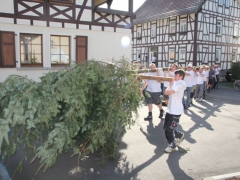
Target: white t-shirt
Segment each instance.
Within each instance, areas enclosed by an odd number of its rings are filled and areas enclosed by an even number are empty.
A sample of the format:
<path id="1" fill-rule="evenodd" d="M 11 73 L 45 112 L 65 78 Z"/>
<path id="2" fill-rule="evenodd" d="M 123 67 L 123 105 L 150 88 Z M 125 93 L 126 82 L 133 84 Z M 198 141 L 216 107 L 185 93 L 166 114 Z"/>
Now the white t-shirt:
<path id="1" fill-rule="evenodd" d="M 172 89 L 176 92 L 170 95 L 169 96 L 169 100 L 167 110 L 168 113 L 174 115 L 179 115 L 183 114 L 184 110 L 184 108 L 182 102 L 183 95 L 186 88 L 186 84 L 184 80 L 177 80 L 179 81 L 175 81 L 172 87 Z"/>
<path id="2" fill-rule="evenodd" d="M 161 82 L 160 84 L 157 80 L 146 80 L 146 82 L 148 82 L 147 88 L 146 90 L 150 92 L 159 92 L 163 91 L 161 89 L 161 84 L 160 86 Z M 147 74 L 144 75 L 153 76 L 157 76 L 157 73 L 155 72 L 151 72 Z M 163 76 L 163 72 L 161 71 L 159 72 L 160 76 Z"/>
<path id="3" fill-rule="evenodd" d="M 193 84 L 193 86 L 197 84 L 197 80 L 198 76 L 194 74 L 193 82 L 192 86 Z"/>
<path id="4" fill-rule="evenodd" d="M 188 71 L 185 71 L 191 75 L 189 76 L 185 75 L 184 80 L 186 83 L 186 87 L 192 87 L 193 85 L 194 76 L 194 72 L 192 70 Z"/>
<path id="5" fill-rule="evenodd" d="M 215 74 L 218 75 L 219 75 L 221 68 L 219 67 L 220 68 L 215 68 Z"/>
<path id="6" fill-rule="evenodd" d="M 151 62 L 155 63 L 156 59 L 156 57 L 154 55 L 151 59 Z"/>
<path id="7" fill-rule="evenodd" d="M 204 81 L 207 81 L 207 79 L 209 75 L 209 71 L 203 71 L 204 73 Z"/>
<path id="8" fill-rule="evenodd" d="M 197 80 L 197 84 L 203 84 L 204 78 L 205 75 L 204 72 L 200 73 L 201 72 L 197 72 L 198 77 Z M 199 75 L 202 75 L 200 74 L 204 75 L 203 77 Z"/>
<path id="9" fill-rule="evenodd" d="M 166 71 L 165 77 L 174 77 L 175 71 L 172 72 L 171 70 L 169 73 L 169 75 Z M 165 81 L 164 82 L 164 87 L 168 87 L 170 83 L 171 82 Z"/>

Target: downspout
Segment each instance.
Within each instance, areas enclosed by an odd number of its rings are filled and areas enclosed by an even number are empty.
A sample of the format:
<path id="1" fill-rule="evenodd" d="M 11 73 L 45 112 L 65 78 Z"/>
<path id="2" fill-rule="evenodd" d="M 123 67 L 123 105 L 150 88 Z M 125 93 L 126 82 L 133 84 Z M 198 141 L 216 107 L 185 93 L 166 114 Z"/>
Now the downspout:
<path id="1" fill-rule="evenodd" d="M 197 32 L 198 26 L 198 11 L 195 15 L 195 19 L 194 30 L 194 44 L 193 59 L 193 66 L 196 66 L 197 64 L 197 34 L 198 30 Z"/>

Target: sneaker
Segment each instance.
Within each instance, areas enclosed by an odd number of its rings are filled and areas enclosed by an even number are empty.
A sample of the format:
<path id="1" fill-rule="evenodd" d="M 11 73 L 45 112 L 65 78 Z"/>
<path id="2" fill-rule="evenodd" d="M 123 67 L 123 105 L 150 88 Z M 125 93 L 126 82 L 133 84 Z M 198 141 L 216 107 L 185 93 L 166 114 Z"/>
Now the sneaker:
<path id="1" fill-rule="evenodd" d="M 177 151 L 178 149 L 178 147 L 177 146 L 173 148 L 174 147 L 169 146 L 165 149 L 165 153 L 170 153 L 174 151 Z"/>
<path id="2" fill-rule="evenodd" d="M 182 143 L 184 136 L 184 134 L 182 134 L 181 138 L 177 138 L 176 141 L 177 146 L 178 146 Z"/>
<path id="3" fill-rule="evenodd" d="M 152 116 L 147 116 L 147 117 L 143 119 L 146 121 L 151 121 L 152 120 Z"/>
<path id="4" fill-rule="evenodd" d="M 199 98 L 196 98 L 195 101 L 199 101 Z"/>
<path id="5" fill-rule="evenodd" d="M 164 113 L 164 110 L 160 110 L 160 113 L 159 118 L 162 118 Z"/>
<path id="6" fill-rule="evenodd" d="M 201 98 L 199 98 L 199 101 L 202 102 L 204 100 Z"/>

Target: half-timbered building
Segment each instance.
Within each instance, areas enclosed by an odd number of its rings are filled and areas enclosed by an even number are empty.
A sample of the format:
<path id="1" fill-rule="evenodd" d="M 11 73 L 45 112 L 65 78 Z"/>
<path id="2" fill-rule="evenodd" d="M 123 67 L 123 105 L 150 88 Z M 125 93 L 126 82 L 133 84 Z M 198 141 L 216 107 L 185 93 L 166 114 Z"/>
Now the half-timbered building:
<path id="1" fill-rule="evenodd" d="M 110 62 L 114 59 L 118 59 L 124 56 L 126 58 L 131 59 L 131 46 L 127 44 L 127 40 L 132 38 L 132 22 L 134 14 L 133 11 L 133 0 L 128 0 L 128 11 L 120 11 L 111 9 L 112 0 L 1 0 L 0 11 L 0 82 L 5 80 L 10 74 L 26 75 L 31 79 L 38 81 L 40 76 L 50 71 L 64 68 L 72 62 L 80 63 L 90 59 L 93 59 L 101 61 Z M 107 8 L 102 7 L 103 4 L 107 4 Z"/>
<path id="2" fill-rule="evenodd" d="M 188 63 L 192 63 L 193 65 L 210 64 L 220 64 L 223 70 L 231 67 L 231 63 L 235 61 L 239 61 L 240 47 L 239 33 L 240 19 L 240 4 L 239 0 L 146 0 L 144 4 L 136 11 L 136 19 L 133 20 L 134 25 L 133 30 L 133 41 L 132 58 L 148 65 L 153 55 L 157 56 L 157 63 L 158 67 L 167 67 L 173 63 L 177 63 L 181 66 L 185 67 Z"/>

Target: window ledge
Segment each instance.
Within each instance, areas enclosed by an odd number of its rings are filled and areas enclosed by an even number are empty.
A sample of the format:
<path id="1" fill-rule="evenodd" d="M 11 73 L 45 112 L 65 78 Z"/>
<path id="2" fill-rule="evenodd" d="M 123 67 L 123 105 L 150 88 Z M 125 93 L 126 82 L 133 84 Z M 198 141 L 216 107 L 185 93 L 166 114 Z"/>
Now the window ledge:
<path id="1" fill-rule="evenodd" d="M 176 33 L 169 33 L 170 36 L 172 36 L 176 35 Z"/>
<path id="2" fill-rule="evenodd" d="M 239 38 L 239 36 L 233 36 L 233 38 Z"/>
<path id="3" fill-rule="evenodd" d="M 142 37 L 138 37 L 135 39 L 140 40 L 142 39 Z"/>
<path id="4" fill-rule="evenodd" d="M 71 69 L 73 68 L 69 66 L 67 67 L 41 67 L 43 68 L 39 67 L 40 68 L 36 67 L 27 67 L 29 68 L 25 67 L 19 67 L 15 69 L 19 71 L 34 70 L 60 70 L 67 69 Z"/>

